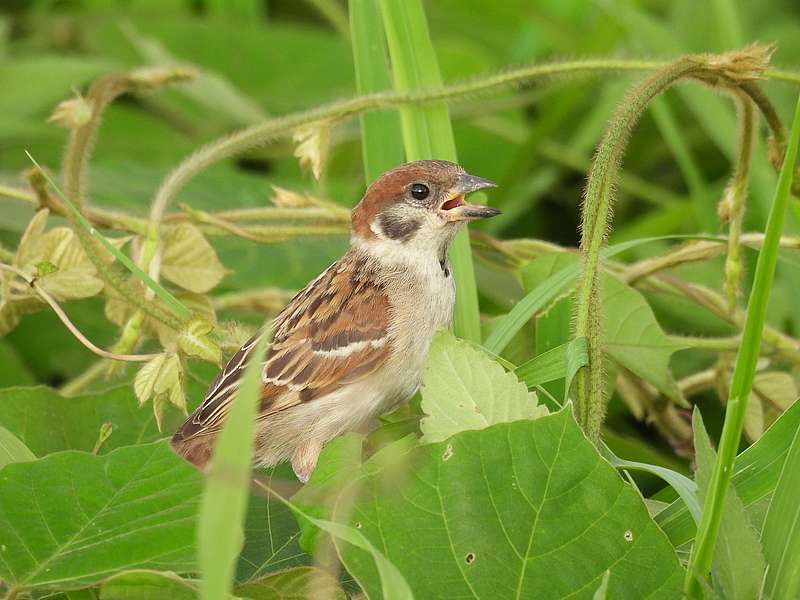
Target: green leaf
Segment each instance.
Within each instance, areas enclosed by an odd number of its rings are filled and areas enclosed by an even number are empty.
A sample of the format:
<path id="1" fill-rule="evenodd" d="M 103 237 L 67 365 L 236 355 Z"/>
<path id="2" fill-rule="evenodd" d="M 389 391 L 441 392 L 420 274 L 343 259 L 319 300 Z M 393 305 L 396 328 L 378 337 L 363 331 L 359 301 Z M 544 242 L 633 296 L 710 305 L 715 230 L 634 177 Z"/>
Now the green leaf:
<path id="1" fill-rule="evenodd" d="M 216 286 L 226 274 L 226 270 L 218 258 L 214 249 L 196 226 L 188 223 L 182 223 L 175 226 L 163 228 L 163 243 L 162 270 L 164 277 L 176 284 L 189 291 L 200 294 L 208 292 Z"/>
<path id="2" fill-rule="evenodd" d="M 606 353 L 618 363 L 646 381 L 650 382 L 661 392 L 676 401 L 682 401 L 681 395 L 669 369 L 670 359 L 673 353 L 686 347 L 669 338 L 660 327 L 651 308 L 641 293 L 609 276 L 604 276 L 603 281 L 603 346 Z"/>
<path id="3" fill-rule="evenodd" d="M 800 490 L 800 428 L 795 432 L 769 506 L 761 535 L 764 552 L 768 567 L 764 590 L 766 598 L 783 599 L 796 598 L 800 592 L 800 506 L 797 501 Z"/>
<path id="4" fill-rule="evenodd" d="M 377 571 L 378 576 L 376 582 L 384 600 L 413 600 L 414 596 L 406 580 L 394 564 L 363 534 L 357 528 L 324 519 L 317 519 L 305 513 L 297 507 L 287 502 L 297 513 L 317 527 L 331 535 L 336 540 L 343 541 L 364 552 L 369 556 Z"/>
<path id="5" fill-rule="evenodd" d="M 541 272 L 553 273 L 523 297 L 501 321 L 485 341 L 484 345 L 492 354 L 499 354 L 513 337 L 530 319 L 567 293 L 572 290 L 579 272 L 579 264 L 578 257 L 572 254 L 564 253 L 555 253 L 538 258 L 534 261 L 524 270 L 528 273 L 522 277 L 535 278 Z"/>
<path id="6" fill-rule="evenodd" d="M 236 596 L 250 600 L 299 600 L 317 598 L 328 600 L 347 600 L 347 596 L 341 588 L 335 577 L 329 573 L 317 568 L 306 566 L 278 572 L 266 577 L 237 587 L 235 591 Z"/>
<path id="7" fill-rule="evenodd" d="M 748 600 L 759 597 L 766 567 L 758 534 L 749 519 L 744 506 L 732 485 L 726 497 L 719 535 L 715 548 L 712 566 L 712 571 L 716 585 L 726 600 Z M 695 407 L 693 418 L 694 443 L 697 468 L 695 477 L 700 498 L 704 500 L 707 492 L 716 455 L 704 426 L 700 411 Z"/>
<path id="8" fill-rule="evenodd" d="M 35 383 L 35 379 L 30 372 L 28 367 L 22 359 L 17 350 L 7 339 L 0 339 L 0 387 L 5 387 L 27 385 L 31 385 Z"/>
<path id="9" fill-rule="evenodd" d="M 100 451 L 106 452 L 121 446 L 153 441 L 162 437 L 157 428 L 151 411 L 140 410 L 133 398 L 130 385 L 125 383 L 102 392 L 66 398 L 47 387 L 19 387 L 0 390 L 0 423 L 26 444 L 36 456 L 43 456 L 57 451 L 73 449 L 91 452 L 97 440 L 101 427 L 106 423 L 111 423 L 113 432 Z"/>
<path id="10" fill-rule="evenodd" d="M 292 497 L 292 502 L 308 514 L 315 517 L 329 519 L 333 511 L 333 506 L 342 488 L 358 471 L 362 463 L 363 435 L 354 432 L 350 432 L 334 439 L 325 446 L 319 458 L 317 466 L 308 482 Z M 314 554 L 319 544 L 320 531 L 303 518 L 298 521 L 302 532 L 299 544 L 310 554 Z"/>
<path id="11" fill-rule="evenodd" d="M 114 575 L 105 580 L 100 587 L 100 597 L 104 600 L 196 600 L 198 596 L 198 591 L 195 583 L 184 579 L 172 572 L 168 572 L 140 569 L 121 572 Z"/>
<path id="12" fill-rule="evenodd" d="M 757 442 L 749 447 L 737 457 L 733 470 L 732 481 L 737 494 L 747 509 L 752 512 L 756 507 L 773 493 L 781 473 L 790 447 L 796 431 L 800 428 L 800 402 L 796 402 L 780 417 L 774 423 Z M 676 548 L 693 539 L 696 528 L 689 513 L 681 500 L 676 500 L 666 509 L 656 516 L 656 520 Z"/>
<path id="13" fill-rule="evenodd" d="M 36 456 L 25 445 L 22 441 L 4 427 L 0 426 L 0 468 L 8 464 L 36 460 Z"/>
<path id="14" fill-rule="evenodd" d="M 416 597 L 543 598 L 590 597 L 610 569 L 608 598 L 676 598 L 683 574 L 671 545 L 649 516 L 640 496 L 599 455 L 581 433 L 569 408 L 535 420 L 499 424 L 480 431 L 464 431 L 445 442 L 414 447 L 390 465 L 365 470 L 343 494 L 358 492 L 349 520 L 406 575 Z M 369 597 L 379 597 L 379 584 L 370 563 L 361 552 L 339 545 L 341 559 Z"/>
<path id="15" fill-rule="evenodd" d="M 132 568 L 150 568 L 187 571 L 194 568 L 195 519 L 202 477 L 199 472 L 175 455 L 163 441 L 150 444 L 120 448 L 101 456 L 72 451 L 55 454 L 32 462 L 9 464 L 0 471 L 0 538 L 3 544 L 0 556 L 0 576 L 11 584 L 22 587 L 43 587 L 52 589 L 77 588 L 98 582 L 114 572 Z"/>
<path id="16" fill-rule="evenodd" d="M 516 368 L 514 372 L 517 377 L 530 388 L 559 379 L 571 379 L 570 372 L 573 376 L 580 367 L 585 365 L 588 359 L 585 338 L 577 338 L 553 348 L 542 353 Z"/>
<path id="17" fill-rule="evenodd" d="M 245 370 L 240 388 L 227 415 L 223 429 L 218 435 L 201 505 L 198 538 L 200 563 L 203 576 L 201 590 L 203 599 L 211 600 L 223 597 L 231 592 L 237 560 L 244 540 L 243 526 L 248 504 L 257 400 L 261 384 L 261 362 L 251 360 Z M 263 334 L 253 350 L 254 356 L 264 356 L 270 338 Z"/>
<path id="18" fill-rule="evenodd" d="M 299 544 L 301 532 L 297 519 L 286 505 L 275 498 L 253 493 L 250 497 L 244 524 L 245 534 L 244 544 L 238 559 L 236 574 L 236 580 L 241 583 L 258 579 L 272 572 L 293 567 L 310 564 L 313 558 L 302 551 Z M 265 481 L 269 486 L 295 485 L 295 477 L 289 466 L 284 464 L 269 470 Z"/>
<path id="19" fill-rule="evenodd" d="M 321 598 L 333 600 L 346 600 L 346 596 L 335 578 L 328 572 L 312 567 L 296 567 L 291 569 L 287 569 L 236 587 L 234 597 L 244 600 L 299 600 L 311 598 Z M 140 569 L 122 572 L 111 577 L 104 581 L 100 589 L 101 600 L 196 600 L 199 596 L 198 580 L 184 579 L 174 573 Z"/>
<path id="20" fill-rule="evenodd" d="M 437 88 L 443 84 L 437 59 L 430 36 L 423 6 L 421 0 L 381 0 L 381 10 L 391 58 L 395 87 L 396 91 L 408 91 Z M 407 161 L 423 159 L 442 159 L 457 163 L 457 156 L 448 108 L 445 102 L 423 106 L 406 105 L 400 109 L 401 125 Z M 456 286 L 456 305 L 454 311 L 453 326 L 457 336 L 476 342 L 480 341 L 480 328 L 479 309 L 471 251 L 467 232 L 463 229 L 456 237 L 451 246 L 450 254 L 454 279 Z"/>
<path id="21" fill-rule="evenodd" d="M 439 331 L 434 336 L 425 366 L 422 388 L 422 408 L 427 416 L 422 419 L 420 426 L 425 443 L 442 441 L 454 434 L 467 429 L 481 429 L 497 423 L 536 418 L 548 413 L 546 408 L 538 404 L 537 398 L 513 373 L 507 372 L 496 362 L 464 341 L 458 340 L 448 331 Z"/>
<path id="22" fill-rule="evenodd" d="M 684 502 L 695 522 L 699 522 L 701 513 L 700 502 L 697 495 L 697 485 L 685 476 L 671 469 L 657 465 L 623 459 L 615 454 L 609 447 L 603 444 L 600 449 L 601 454 L 615 467 L 619 469 L 637 470 L 652 474 L 660 478 L 670 485 L 679 495 Z"/>

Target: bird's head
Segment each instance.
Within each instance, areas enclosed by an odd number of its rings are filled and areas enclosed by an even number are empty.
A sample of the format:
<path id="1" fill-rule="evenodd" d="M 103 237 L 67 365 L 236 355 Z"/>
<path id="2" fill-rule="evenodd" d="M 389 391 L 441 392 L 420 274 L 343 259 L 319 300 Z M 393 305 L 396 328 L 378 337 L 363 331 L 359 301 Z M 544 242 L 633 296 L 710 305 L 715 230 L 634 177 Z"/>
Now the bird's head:
<path id="1" fill-rule="evenodd" d="M 367 190 L 363 198 L 352 212 L 352 241 L 357 244 L 381 248 L 386 252 L 397 251 L 402 254 L 409 252 L 436 252 L 440 257 L 464 222 L 498 215 L 501 211 L 495 208 L 467 202 L 464 197 L 471 192 L 497 186 L 492 181 L 468 174 L 461 166 L 450 162 L 437 160 L 422 160 L 401 165 L 381 175 Z"/>

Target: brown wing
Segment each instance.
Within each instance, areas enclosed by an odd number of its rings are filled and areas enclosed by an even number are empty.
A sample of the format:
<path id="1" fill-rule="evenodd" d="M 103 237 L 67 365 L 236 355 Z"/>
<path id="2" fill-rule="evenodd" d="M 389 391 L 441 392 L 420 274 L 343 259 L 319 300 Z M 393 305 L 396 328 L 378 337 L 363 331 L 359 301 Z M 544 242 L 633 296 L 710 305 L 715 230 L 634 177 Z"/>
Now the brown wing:
<path id="1" fill-rule="evenodd" d="M 370 374 L 383 364 L 390 351 L 390 342 L 388 333 L 389 303 L 381 285 L 370 277 L 364 262 L 346 255 L 295 296 L 274 322 L 273 342 L 268 351 L 264 366 L 260 413 L 261 418 L 303 402 L 309 402 L 334 390 L 339 386 L 356 381 Z M 197 436 L 216 433 L 220 429 L 258 336 L 252 338 L 234 355 L 209 388 L 202 404 L 186 421 L 173 437 L 173 445 L 183 454 L 180 445 Z"/>

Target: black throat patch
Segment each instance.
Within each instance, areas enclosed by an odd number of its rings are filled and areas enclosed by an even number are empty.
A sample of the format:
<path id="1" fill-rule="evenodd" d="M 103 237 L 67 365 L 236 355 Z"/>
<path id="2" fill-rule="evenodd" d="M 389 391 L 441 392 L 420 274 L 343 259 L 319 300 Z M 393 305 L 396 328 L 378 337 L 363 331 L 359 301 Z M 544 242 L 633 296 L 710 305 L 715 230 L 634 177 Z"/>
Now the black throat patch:
<path id="1" fill-rule="evenodd" d="M 414 235 L 421 225 L 421 221 L 411 217 L 401 217 L 388 213 L 382 213 L 379 218 L 379 226 L 384 235 L 391 239 L 406 242 Z"/>

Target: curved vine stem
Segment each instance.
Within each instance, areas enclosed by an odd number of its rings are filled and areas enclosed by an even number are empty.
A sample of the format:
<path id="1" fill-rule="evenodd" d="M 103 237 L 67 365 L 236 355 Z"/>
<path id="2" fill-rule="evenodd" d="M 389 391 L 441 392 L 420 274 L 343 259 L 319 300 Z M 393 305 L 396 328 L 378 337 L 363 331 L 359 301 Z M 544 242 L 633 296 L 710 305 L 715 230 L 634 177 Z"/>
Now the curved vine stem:
<path id="1" fill-rule="evenodd" d="M 599 438 L 605 410 L 602 345 L 600 328 L 600 298 L 601 248 L 605 241 L 610 224 L 615 190 L 626 145 L 632 131 L 650 101 L 678 81 L 685 79 L 698 81 L 717 89 L 728 91 L 740 89 L 742 83 L 759 78 L 767 67 L 772 51 L 771 47 L 752 46 L 720 55 L 686 55 L 656 71 L 629 91 L 620 103 L 599 145 L 588 179 L 581 219 L 583 270 L 578 288 L 575 312 L 575 337 L 587 337 L 589 364 L 576 376 L 577 396 L 577 417 L 589 439 L 596 442 Z"/>
<path id="2" fill-rule="evenodd" d="M 92 342 L 75 326 L 55 299 L 41 287 L 35 278 L 31 278 L 21 270 L 13 266 L 0 263 L 0 270 L 4 270 L 12 273 L 25 280 L 50 307 L 62 322 L 78 341 L 93 353 L 102 358 L 119 361 L 132 362 L 146 362 L 158 356 L 157 354 L 142 354 L 138 355 L 128 354 L 116 354 L 105 350 L 97 346 Z"/>

